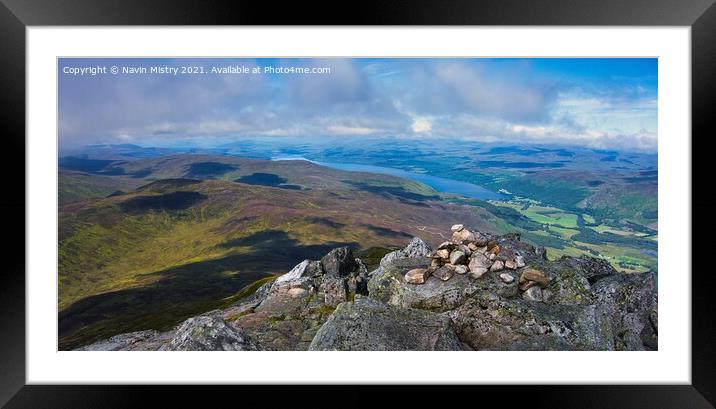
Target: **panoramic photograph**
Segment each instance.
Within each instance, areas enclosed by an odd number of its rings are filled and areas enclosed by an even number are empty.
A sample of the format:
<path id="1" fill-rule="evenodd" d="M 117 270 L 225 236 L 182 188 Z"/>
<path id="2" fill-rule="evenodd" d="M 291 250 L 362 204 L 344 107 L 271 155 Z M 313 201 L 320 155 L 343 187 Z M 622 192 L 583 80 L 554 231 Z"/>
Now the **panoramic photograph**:
<path id="1" fill-rule="evenodd" d="M 658 351 L 658 59 L 644 58 L 58 58 L 58 274 L 57 278 L 58 350 L 95 351 L 438 351 L 595 351 Z"/>

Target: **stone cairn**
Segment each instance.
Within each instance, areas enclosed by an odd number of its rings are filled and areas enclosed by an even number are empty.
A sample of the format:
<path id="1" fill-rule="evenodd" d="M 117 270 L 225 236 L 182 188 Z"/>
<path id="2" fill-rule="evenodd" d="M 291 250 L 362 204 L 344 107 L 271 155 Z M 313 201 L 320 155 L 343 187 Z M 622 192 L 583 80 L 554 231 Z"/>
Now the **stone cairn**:
<path id="1" fill-rule="evenodd" d="M 467 274 L 470 278 L 478 279 L 489 272 L 499 273 L 499 278 L 506 284 L 513 283 L 518 269 L 522 269 L 518 282 L 520 290 L 524 292 L 523 297 L 536 300 L 541 297 L 541 287 L 549 283 L 550 279 L 546 274 L 535 268 L 526 267 L 524 258 L 510 249 L 501 247 L 497 242 L 489 240 L 480 232 L 467 230 L 461 223 L 451 226 L 452 236 L 451 241 L 446 241 L 440 244 L 435 251 L 430 254 L 431 264 L 426 268 L 416 268 L 409 271 L 405 274 L 404 279 L 407 283 L 418 284 L 424 284 L 431 275 L 443 281 L 448 281 L 456 274 Z"/>

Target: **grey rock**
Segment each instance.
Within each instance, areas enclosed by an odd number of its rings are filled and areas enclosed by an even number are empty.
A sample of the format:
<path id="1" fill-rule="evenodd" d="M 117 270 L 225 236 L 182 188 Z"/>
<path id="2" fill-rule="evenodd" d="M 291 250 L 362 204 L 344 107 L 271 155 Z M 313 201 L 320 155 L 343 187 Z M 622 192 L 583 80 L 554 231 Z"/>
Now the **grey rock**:
<path id="1" fill-rule="evenodd" d="M 497 272 L 503 270 L 504 266 L 505 266 L 503 262 L 500 260 L 499 260 L 494 261 L 494 262 L 490 268 L 490 271 L 493 272 Z"/>
<path id="2" fill-rule="evenodd" d="M 429 245 L 428 245 L 421 239 L 415 236 L 408 244 L 405 248 L 388 253 L 380 260 L 380 266 L 383 267 L 390 265 L 396 261 L 396 260 L 408 258 L 418 258 L 429 257 L 432 251 Z"/>
<path id="3" fill-rule="evenodd" d="M 456 308 L 476 292 L 480 288 L 475 280 L 466 275 L 454 275 L 447 281 L 443 281 L 431 275 L 422 285 L 407 284 L 403 280 L 403 273 L 408 270 L 404 267 L 396 267 L 385 270 L 382 274 L 373 276 L 369 283 L 369 298 L 400 307 L 422 309 L 441 312 Z"/>
<path id="4" fill-rule="evenodd" d="M 533 286 L 526 290 L 522 295 L 525 300 L 530 301 L 542 301 L 542 290 L 541 288 L 537 286 Z"/>
<path id="5" fill-rule="evenodd" d="M 466 258 L 465 253 L 462 251 L 458 250 L 454 250 L 450 255 L 449 259 L 451 264 L 453 265 L 457 265 L 462 264 L 465 262 Z"/>
<path id="6" fill-rule="evenodd" d="M 459 265 L 455 267 L 455 273 L 458 274 L 462 274 L 460 275 L 466 274 L 469 270 L 469 268 L 465 265 Z"/>
<path id="7" fill-rule="evenodd" d="M 347 300 L 347 287 L 345 279 L 338 277 L 327 277 L 320 286 L 320 292 L 324 294 L 324 304 L 334 307 Z"/>
<path id="8" fill-rule="evenodd" d="M 96 342 L 82 347 L 75 350 L 82 351 L 111 351 L 130 350 L 133 346 L 156 337 L 160 332 L 152 330 L 148 330 L 146 331 L 140 331 L 116 335 L 109 338 L 109 339 Z"/>
<path id="9" fill-rule="evenodd" d="M 323 273 L 323 268 L 320 261 L 304 260 L 287 273 L 280 276 L 273 282 L 271 290 L 276 291 L 280 289 L 288 289 L 294 287 L 302 286 L 309 282 L 315 277 Z"/>
<path id="10" fill-rule="evenodd" d="M 251 342 L 247 337 L 238 330 L 230 326 L 222 319 L 213 315 L 204 315 L 186 319 L 176 330 L 174 337 L 166 344 L 161 347 L 160 350 L 177 351 L 216 351 L 220 350 L 229 351 L 257 350 L 256 345 Z"/>
<path id="11" fill-rule="evenodd" d="M 432 275 L 433 276 L 443 281 L 446 281 L 453 277 L 455 273 L 455 267 L 451 265 L 443 265 L 443 266 L 433 272 Z"/>
<path id="12" fill-rule="evenodd" d="M 341 276 L 345 276 L 354 271 L 359 267 L 355 260 L 351 249 L 347 246 L 333 249 L 320 260 L 326 275 Z"/>
<path id="13" fill-rule="evenodd" d="M 608 322 L 604 320 L 604 314 L 599 314 L 595 306 L 565 306 L 551 305 L 519 299 L 506 299 L 485 293 L 478 293 L 458 308 L 448 313 L 452 318 L 459 338 L 475 350 L 530 350 L 539 349 L 537 345 L 528 346 L 535 340 L 550 340 L 544 349 L 574 350 L 613 350 L 614 346 Z"/>
<path id="14" fill-rule="evenodd" d="M 656 281 L 654 273 L 646 273 L 616 274 L 598 280 L 592 287 L 594 302 L 599 312 L 605 315 L 610 323 L 613 334 L 615 350 L 633 350 L 656 349 L 657 329 L 653 324 L 657 311 L 656 299 L 657 295 Z"/>
<path id="15" fill-rule="evenodd" d="M 462 350 L 463 346 L 457 337 L 450 319 L 442 315 L 425 311 L 403 308 L 385 304 L 368 298 L 361 298 L 355 301 L 341 304 L 317 332 L 310 345 L 309 350 L 374 351 L 427 350 Z"/>
<path id="16" fill-rule="evenodd" d="M 462 231 L 464 227 L 463 224 L 456 224 L 451 227 L 451 231 L 456 232 Z"/>
<path id="17" fill-rule="evenodd" d="M 506 283 L 512 283 L 515 279 L 511 274 L 507 273 L 501 273 L 499 276 L 502 281 Z"/>
<path id="18" fill-rule="evenodd" d="M 485 273 L 491 267 L 492 263 L 486 256 L 478 252 L 474 252 L 468 264 L 468 266 L 472 274 L 478 277 Z"/>

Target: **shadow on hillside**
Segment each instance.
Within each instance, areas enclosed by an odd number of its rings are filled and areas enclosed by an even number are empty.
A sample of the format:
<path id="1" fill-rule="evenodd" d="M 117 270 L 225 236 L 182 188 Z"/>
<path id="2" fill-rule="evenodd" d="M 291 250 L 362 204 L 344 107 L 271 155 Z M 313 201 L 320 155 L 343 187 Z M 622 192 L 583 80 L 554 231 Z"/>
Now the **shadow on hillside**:
<path id="1" fill-rule="evenodd" d="M 370 230 L 374 233 L 380 236 L 386 237 L 397 238 L 402 238 L 411 239 L 413 236 L 405 232 L 397 231 L 387 228 L 365 224 L 361 225 Z"/>
<path id="2" fill-rule="evenodd" d="M 134 197 L 120 204 L 121 209 L 125 212 L 130 213 L 140 213 L 152 210 L 157 211 L 176 211 L 186 209 L 198 203 L 207 199 L 207 196 L 199 192 L 185 191 L 178 191 L 152 196 L 142 196 Z"/>
<path id="3" fill-rule="evenodd" d="M 234 294 L 244 287 L 272 273 L 284 273 L 306 258 L 319 259 L 333 248 L 346 245 L 357 248 L 357 243 L 341 243 L 335 242 L 313 245 L 302 245 L 282 231 L 269 230 L 222 244 L 224 248 L 251 247 L 250 254 L 239 254 L 187 264 L 156 272 L 145 274 L 144 278 L 158 278 L 158 280 L 148 285 L 91 296 L 76 302 L 59 313 L 59 350 L 68 350 L 121 333 L 150 329 L 167 330 L 189 317 L 220 307 L 223 299 Z"/>

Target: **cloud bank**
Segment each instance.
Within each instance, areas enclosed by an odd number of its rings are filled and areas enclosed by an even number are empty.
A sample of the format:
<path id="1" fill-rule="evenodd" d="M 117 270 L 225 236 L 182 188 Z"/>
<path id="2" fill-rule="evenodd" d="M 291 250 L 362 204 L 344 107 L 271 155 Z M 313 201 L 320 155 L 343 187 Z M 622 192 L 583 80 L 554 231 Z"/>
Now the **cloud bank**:
<path id="1" fill-rule="evenodd" d="M 209 59 L 205 60 L 125 59 L 61 59 L 59 66 L 59 133 L 61 146 L 128 142 L 170 145 L 200 140 L 203 146 L 218 141 L 265 136 L 296 136 L 303 137 L 342 136 L 351 138 L 390 136 L 422 138 L 452 138 L 490 142 L 557 144 L 647 152 L 655 152 L 657 148 L 656 60 L 462 59 Z M 317 74 L 127 75 L 80 76 L 63 74 L 61 68 L 93 65 L 150 66 L 158 64 L 176 67 L 189 65 L 208 66 L 240 65 L 259 70 L 267 66 L 329 69 L 330 73 Z"/>

